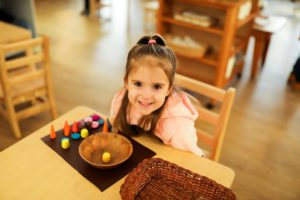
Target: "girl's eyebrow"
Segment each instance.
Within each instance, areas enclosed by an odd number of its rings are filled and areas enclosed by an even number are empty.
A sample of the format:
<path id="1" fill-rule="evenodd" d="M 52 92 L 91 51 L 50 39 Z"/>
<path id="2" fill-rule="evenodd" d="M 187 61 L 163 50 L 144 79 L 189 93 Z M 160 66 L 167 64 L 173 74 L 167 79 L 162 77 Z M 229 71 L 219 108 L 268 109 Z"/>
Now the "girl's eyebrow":
<path id="1" fill-rule="evenodd" d="M 132 79 L 131 82 L 143 82 L 140 80 L 136 80 Z"/>

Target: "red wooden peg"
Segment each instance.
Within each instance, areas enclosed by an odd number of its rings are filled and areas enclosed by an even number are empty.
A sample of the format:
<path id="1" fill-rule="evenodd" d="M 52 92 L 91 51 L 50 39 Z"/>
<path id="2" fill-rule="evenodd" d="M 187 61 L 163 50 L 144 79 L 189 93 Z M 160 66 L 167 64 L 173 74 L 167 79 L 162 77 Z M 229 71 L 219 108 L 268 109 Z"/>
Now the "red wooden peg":
<path id="1" fill-rule="evenodd" d="M 73 125 L 72 126 L 72 132 L 74 133 L 78 133 L 79 132 L 78 128 L 78 124 L 77 121 L 74 121 Z"/>

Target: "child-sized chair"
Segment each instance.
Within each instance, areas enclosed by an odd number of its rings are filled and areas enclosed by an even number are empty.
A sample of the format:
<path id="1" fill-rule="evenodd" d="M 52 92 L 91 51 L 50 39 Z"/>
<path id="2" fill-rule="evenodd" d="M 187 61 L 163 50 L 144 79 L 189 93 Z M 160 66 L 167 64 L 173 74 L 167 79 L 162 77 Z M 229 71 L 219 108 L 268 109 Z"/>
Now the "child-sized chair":
<path id="1" fill-rule="evenodd" d="M 186 89 L 189 94 L 194 94 L 198 96 L 204 97 L 209 99 L 215 101 L 215 105 L 221 104 L 219 109 L 219 107 L 215 106 L 215 109 L 219 111 L 213 111 L 201 105 L 199 101 L 195 104 L 193 96 L 191 99 L 196 108 L 199 113 L 199 116 L 196 122 L 196 126 L 198 139 L 198 145 L 205 151 L 205 156 L 215 161 L 219 160 L 221 150 L 227 125 L 235 95 L 235 88 L 230 88 L 226 90 L 222 89 L 216 87 L 182 75 L 176 74 L 175 79 L 175 84 L 181 88 Z"/>
<path id="2" fill-rule="evenodd" d="M 53 119 L 57 117 L 57 113 L 53 96 L 51 82 L 51 75 L 49 63 L 49 42 L 48 37 L 44 36 L 34 39 L 26 40 L 21 42 L 13 43 L 6 45 L 0 46 L 0 89 L 2 92 L 2 96 L 0 91 L 0 114 L 9 121 L 13 130 L 15 137 L 20 139 L 21 133 L 18 123 L 18 121 L 32 116 L 45 111 L 51 111 Z"/>

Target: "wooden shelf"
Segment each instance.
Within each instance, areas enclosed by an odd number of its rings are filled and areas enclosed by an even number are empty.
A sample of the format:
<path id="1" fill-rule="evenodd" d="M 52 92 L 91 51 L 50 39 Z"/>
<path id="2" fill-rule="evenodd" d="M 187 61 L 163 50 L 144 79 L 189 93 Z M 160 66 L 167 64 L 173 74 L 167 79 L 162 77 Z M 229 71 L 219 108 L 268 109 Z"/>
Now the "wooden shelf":
<path id="1" fill-rule="evenodd" d="M 211 50 L 202 56 L 197 56 L 197 53 L 195 52 L 189 54 L 182 49 L 175 51 L 179 61 L 178 73 L 209 83 L 218 87 L 224 88 L 238 75 L 242 73 L 244 62 L 244 55 L 252 29 L 254 18 L 256 16 L 257 0 L 252 0 L 252 7 L 249 14 L 239 21 L 238 14 L 241 8 L 249 0 L 159 0 L 160 6 L 158 13 L 158 31 L 162 36 L 171 35 L 181 37 L 189 37 L 196 43 L 205 43 L 209 45 Z M 209 16 L 213 19 L 217 19 L 218 23 L 214 24 L 210 27 L 206 27 L 175 19 L 173 15 L 185 11 L 201 15 Z M 231 70 L 231 64 L 234 56 L 239 57 Z M 199 54 L 202 52 L 200 48 Z"/>
<path id="2" fill-rule="evenodd" d="M 235 64 L 231 74 L 229 78 L 228 79 L 224 79 L 224 83 L 222 84 L 227 85 L 237 76 L 235 75 L 241 75 L 241 72 L 243 68 L 244 64 L 244 59 L 240 59 L 242 60 L 237 61 Z"/>
<path id="3" fill-rule="evenodd" d="M 211 84 L 214 84 L 214 76 L 212 76 L 212 74 L 216 74 L 216 68 L 211 66 L 203 65 L 202 66 L 198 64 L 193 63 L 189 60 L 185 59 L 181 59 L 183 60 L 180 60 L 179 65 L 177 69 L 177 73 L 190 77 L 196 79 L 201 79 L 201 81 Z M 188 66 L 189 66 L 189 68 L 185 67 Z"/>
<path id="4" fill-rule="evenodd" d="M 201 6 L 209 8 L 219 9 L 223 9 L 223 10 L 234 6 L 236 3 L 240 1 L 241 0 L 175 0 L 178 2 L 189 4 L 195 6 Z"/>
<path id="5" fill-rule="evenodd" d="M 254 20 L 255 16 L 257 16 L 257 13 L 252 13 L 250 14 L 246 17 L 243 19 L 238 21 L 237 24 L 237 28 L 241 28 L 240 27 L 245 25 L 246 24 L 250 22 L 248 21 Z"/>
<path id="6" fill-rule="evenodd" d="M 233 49 L 231 52 L 230 56 L 234 55 L 242 51 L 246 48 L 248 44 L 248 40 L 243 38 L 236 38 L 234 42 Z"/>
<path id="7" fill-rule="evenodd" d="M 172 18 L 168 17 L 163 17 L 162 20 L 163 22 L 172 24 L 188 28 L 196 30 L 203 31 L 219 35 L 221 35 L 223 34 L 223 30 L 222 32 L 221 28 L 208 27 L 204 27 L 199 25 L 195 25 L 190 23 L 185 22 L 176 20 Z"/>
<path id="8" fill-rule="evenodd" d="M 189 56 L 186 54 L 182 54 L 175 51 L 176 55 L 180 57 L 191 59 L 195 61 L 201 62 L 201 63 L 216 67 L 218 63 L 217 60 L 217 53 L 211 50 L 209 52 L 202 57 L 199 57 Z"/>

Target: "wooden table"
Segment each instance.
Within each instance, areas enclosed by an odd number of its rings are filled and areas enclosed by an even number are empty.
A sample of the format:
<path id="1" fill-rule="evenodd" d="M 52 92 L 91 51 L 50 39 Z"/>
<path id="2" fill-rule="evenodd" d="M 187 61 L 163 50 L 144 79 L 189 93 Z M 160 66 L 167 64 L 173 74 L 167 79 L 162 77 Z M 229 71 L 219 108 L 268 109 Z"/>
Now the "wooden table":
<path id="1" fill-rule="evenodd" d="M 30 30 L 24 28 L 11 24 L 1 21 L 0 22 L 0 44 L 6 44 L 15 42 L 23 40 L 30 39 L 31 38 L 31 34 Z"/>
<path id="2" fill-rule="evenodd" d="M 120 199 L 119 190 L 121 185 L 124 181 L 124 178 L 120 180 L 109 188 L 102 192 L 95 186 L 82 176 L 62 158 L 44 143 L 42 142 L 40 138 L 50 133 L 50 125 L 53 124 L 57 130 L 63 127 L 65 120 L 72 121 L 78 120 L 97 112 L 82 106 L 76 108 L 65 114 L 51 123 L 38 130 L 0 153 L 0 200 L 11 199 L 90 199 Z M 195 172 L 208 177 L 227 187 L 231 187 L 234 177 L 234 173 L 232 169 L 202 157 L 200 157 L 188 152 L 177 150 L 161 143 L 148 136 L 144 135 L 135 139 L 139 142 L 157 153 L 156 157 L 159 157 L 189 169 Z"/>
<path id="3" fill-rule="evenodd" d="M 257 71 L 257 69 L 261 67 L 264 63 L 267 55 L 272 34 L 277 32 L 284 26 L 287 21 L 288 20 L 284 17 L 278 16 L 268 16 L 268 21 L 266 25 L 264 26 L 260 26 L 256 24 L 254 24 L 253 29 L 253 35 L 255 39 L 255 43 L 254 50 L 252 65 L 251 72 L 251 78 L 254 79 L 256 75 Z"/>

